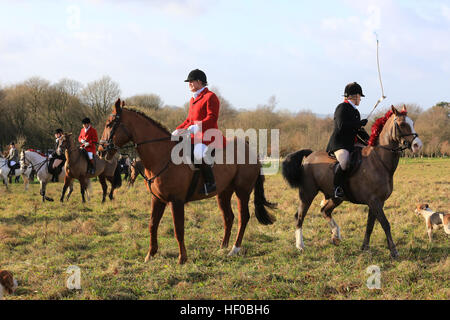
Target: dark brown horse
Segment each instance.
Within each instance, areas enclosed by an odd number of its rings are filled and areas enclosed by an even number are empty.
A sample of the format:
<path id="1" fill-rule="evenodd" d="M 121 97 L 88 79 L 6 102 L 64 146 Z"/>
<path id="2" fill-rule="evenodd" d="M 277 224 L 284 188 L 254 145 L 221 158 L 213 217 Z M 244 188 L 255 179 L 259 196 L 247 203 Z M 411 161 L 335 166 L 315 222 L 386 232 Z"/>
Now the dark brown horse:
<path id="1" fill-rule="evenodd" d="M 349 190 L 352 196 L 353 203 L 368 205 L 369 211 L 365 237 L 361 248 L 366 251 L 369 247 L 369 242 L 375 220 L 379 221 L 386 235 L 389 249 L 392 257 L 397 257 L 398 253 L 391 236 L 390 225 L 383 211 L 384 204 L 393 191 L 393 176 L 398 164 L 401 150 L 409 148 L 416 154 L 422 147 L 422 143 L 415 132 L 412 120 L 406 116 L 406 107 L 400 112 L 392 106 L 392 114 L 385 124 L 381 132 L 378 145 L 365 147 L 362 151 L 362 161 L 360 167 L 349 179 Z M 333 169 L 336 161 L 330 158 L 327 153 L 323 151 L 313 152 L 309 150 L 300 150 L 288 156 L 282 166 L 283 175 L 291 187 L 298 188 L 300 201 L 297 213 L 296 236 L 296 246 L 301 252 L 304 248 L 302 232 L 303 221 L 312 202 L 320 190 L 325 197 L 321 204 L 321 212 L 328 221 L 332 231 L 332 242 L 337 245 L 341 240 L 339 227 L 331 216 L 332 211 L 343 201 L 333 198 Z"/>
<path id="2" fill-rule="evenodd" d="M 110 161 L 106 161 L 95 156 L 96 166 L 95 173 L 92 175 L 87 173 L 88 161 L 82 150 L 75 145 L 71 137 L 71 133 L 63 135 L 59 140 L 57 151 L 58 154 L 65 152 L 66 162 L 65 170 L 66 172 L 60 201 L 63 202 L 65 193 L 67 189 L 71 184 L 74 179 L 78 179 L 80 183 L 80 188 L 83 202 L 85 202 L 85 193 L 90 185 L 90 178 L 98 176 L 103 192 L 102 203 L 105 202 L 108 187 L 105 180 L 108 180 L 111 184 L 111 190 L 108 197 L 113 201 L 113 194 L 115 189 L 121 187 L 121 177 L 120 172 L 117 167 L 117 158 L 115 157 Z"/>
<path id="3" fill-rule="evenodd" d="M 99 150 L 105 154 L 106 160 L 114 155 L 118 148 L 130 141 L 134 142 L 140 158 L 144 164 L 147 186 L 152 195 L 150 227 L 150 246 L 145 261 L 156 254 L 158 249 L 157 238 L 157 229 L 167 204 L 171 206 L 175 229 L 175 235 L 179 245 L 179 264 L 183 263 L 188 259 L 184 241 L 184 209 L 186 201 L 193 201 L 211 197 L 217 194 L 217 201 L 223 217 L 225 231 L 222 241 L 221 248 L 227 248 L 234 218 L 230 201 L 234 192 L 237 196 L 239 213 L 239 229 L 235 243 L 229 255 L 237 254 L 240 250 L 246 226 L 250 217 L 248 204 L 251 192 L 255 190 L 254 198 L 255 214 L 259 222 L 263 224 L 271 224 L 275 220 L 266 210 L 265 206 L 274 207 L 265 199 L 263 186 L 264 176 L 260 175 L 261 163 L 249 164 L 250 151 L 248 144 L 246 144 L 245 155 L 245 164 L 215 164 L 213 168 L 217 191 L 206 196 L 199 193 L 203 181 L 201 177 L 193 195 L 187 199 L 188 191 L 194 173 L 188 164 L 181 163 L 177 165 L 172 162 L 171 156 L 172 148 L 178 143 L 171 140 L 171 135 L 168 130 L 158 123 L 145 115 L 127 108 L 122 108 L 119 99 L 116 103 L 110 116 L 105 125 Z M 234 154 L 237 157 L 237 142 Z"/>

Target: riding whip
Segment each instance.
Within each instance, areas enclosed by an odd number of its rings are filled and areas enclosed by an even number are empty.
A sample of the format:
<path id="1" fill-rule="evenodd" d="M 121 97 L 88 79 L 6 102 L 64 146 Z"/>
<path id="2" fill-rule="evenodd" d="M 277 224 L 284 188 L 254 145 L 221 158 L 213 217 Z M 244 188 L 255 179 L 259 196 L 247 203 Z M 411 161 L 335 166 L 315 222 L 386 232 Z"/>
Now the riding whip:
<path id="1" fill-rule="evenodd" d="M 380 69 L 379 58 L 379 42 L 377 33 L 375 33 L 377 45 L 377 64 L 379 80 L 381 88 L 381 96 L 376 103 L 372 110 L 367 117 L 367 119 L 371 116 L 373 112 L 377 107 L 386 97 L 384 94 L 384 90 L 382 82 Z"/>

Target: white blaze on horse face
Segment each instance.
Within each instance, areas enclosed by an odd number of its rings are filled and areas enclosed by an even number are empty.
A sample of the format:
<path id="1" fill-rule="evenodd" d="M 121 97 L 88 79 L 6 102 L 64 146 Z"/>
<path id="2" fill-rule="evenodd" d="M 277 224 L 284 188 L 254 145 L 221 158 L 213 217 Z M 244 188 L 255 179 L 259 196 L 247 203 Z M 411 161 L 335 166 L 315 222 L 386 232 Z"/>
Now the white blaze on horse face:
<path id="1" fill-rule="evenodd" d="M 411 151 L 414 153 L 416 153 L 420 151 L 423 146 L 423 144 L 419 137 L 417 137 L 412 141 L 411 146 Z M 414 128 L 414 124 L 411 118 L 407 117 L 405 117 L 405 120 L 409 125 L 411 129 L 411 133 L 416 134 L 416 132 Z"/>
<path id="2" fill-rule="evenodd" d="M 296 247 L 300 250 L 302 251 L 304 249 L 304 245 L 302 232 L 302 228 L 297 228 L 295 232 L 296 240 Z"/>

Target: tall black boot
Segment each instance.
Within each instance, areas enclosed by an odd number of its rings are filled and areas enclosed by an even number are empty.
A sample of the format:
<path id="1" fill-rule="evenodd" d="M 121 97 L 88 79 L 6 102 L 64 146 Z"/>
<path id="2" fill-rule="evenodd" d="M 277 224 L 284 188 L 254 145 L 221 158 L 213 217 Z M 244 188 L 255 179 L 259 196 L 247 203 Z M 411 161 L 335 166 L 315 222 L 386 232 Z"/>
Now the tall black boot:
<path id="1" fill-rule="evenodd" d="M 342 170 L 342 169 L 339 163 L 337 165 L 334 177 L 334 197 L 338 199 L 342 199 L 345 195 L 344 191 L 342 186 L 343 186 L 345 179 L 346 175 L 346 171 Z"/>
<path id="2" fill-rule="evenodd" d="M 203 162 L 200 166 L 200 170 L 204 179 L 205 183 L 203 189 L 201 190 L 201 194 L 203 194 L 207 195 L 215 191 L 216 191 L 216 186 L 213 172 L 211 166 Z"/>
<path id="3" fill-rule="evenodd" d="M 88 169 L 88 173 L 92 175 L 96 174 L 95 173 L 96 168 L 95 167 L 95 159 L 90 159 L 90 168 Z"/>

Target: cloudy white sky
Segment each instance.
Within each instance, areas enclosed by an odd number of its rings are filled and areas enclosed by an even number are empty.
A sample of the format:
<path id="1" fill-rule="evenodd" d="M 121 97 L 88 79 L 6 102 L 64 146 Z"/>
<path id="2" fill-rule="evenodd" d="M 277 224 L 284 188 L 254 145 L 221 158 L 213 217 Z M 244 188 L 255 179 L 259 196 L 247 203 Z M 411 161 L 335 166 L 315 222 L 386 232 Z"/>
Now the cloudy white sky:
<path id="1" fill-rule="evenodd" d="M 376 31 L 380 44 L 380 64 L 386 99 L 383 105 L 402 103 L 415 103 L 426 109 L 441 101 L 450 101 L 450 2 L 435 0 L 360 0 L 322 1 L 284 0 L 130 0 L 32 1 L 0 1 L 0 85 L 4 86 L 23 81 L 32 76 L 39 76 L 54 82 L 62 78 L 75 79 L 85 84 L 107 75 L 120 84 L 123 97 L 144 93 L 159 94 L 166 104 L 180 106 L 190 98 L 187 86 L 183 81 L 191 69 L 200 68 L 206 72 L 210 85 L 219 89 L 221 94 L 236 108 L 253 108 L 268 101 L 274 94 L 278 102 L 277 109 L 287 109 L 293 111 L 310 110 L 316 113 L 331 114 L 342 98 L 343 89 L 348 82 L 356 81 L 361 84 L 366 96 L 359 109 L 368 114 L 381 94 L 376 63 Z"/>

